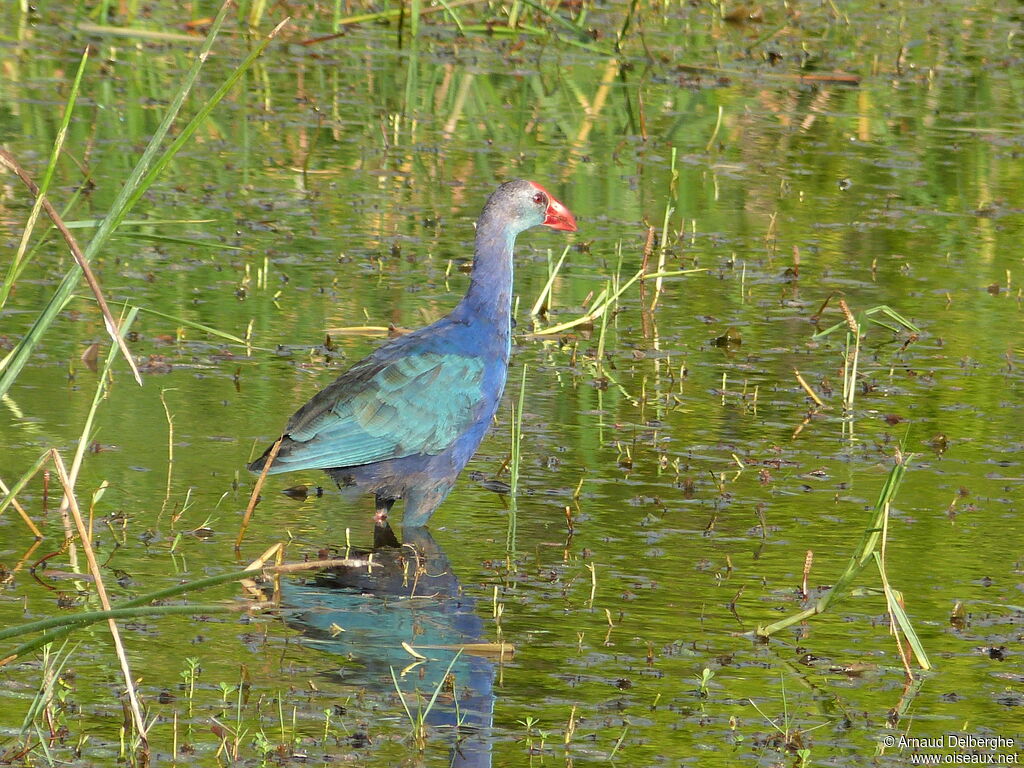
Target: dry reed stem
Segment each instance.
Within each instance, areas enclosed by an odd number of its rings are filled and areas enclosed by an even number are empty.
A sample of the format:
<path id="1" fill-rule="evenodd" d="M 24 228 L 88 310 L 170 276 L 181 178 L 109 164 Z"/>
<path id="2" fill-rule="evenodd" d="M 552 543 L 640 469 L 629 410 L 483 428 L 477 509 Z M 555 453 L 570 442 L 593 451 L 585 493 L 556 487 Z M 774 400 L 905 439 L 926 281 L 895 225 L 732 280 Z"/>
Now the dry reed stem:
<path id="1" fill-rule="evenodd" d="M 824 404 L 822 400 L 817 395 L 805 380 L 797 369 L 794 368 L 793 371 L 800 385 L 803 389 L 812 399 L 818 406 L 823 406 Z"/>
<path id="2" fill-rule="evenodd" d="M 160 394 L 160 400 L 163 406 L 168 427 L 168 461 L 165 494 L 158 518 L 159 521 L 165 512 L 170 499 L 173 478 L 174 458 L 174 429 L 173 416 L 170 411 L 167 403 L 165 397 L 168 388 L 162 388 Z"/>
<path id="3" fill-rule="evenodd" d="M 263 568 L 267 573 L 282 574 L 300 572 L 308 570 L 334 568 L 342 567 L 353 568 L 366 567 L 370 569 L 381 566 L 368 558 L 330 558 L 319 560 L 313 560 L 300 563 L 289 563 Z"/>
<path id="4" fill-rule="evenodd" d="M 64 223 L 61 216 L 47 199 L 42 197 L 42 206 L 53 223 L 60 232 L 82 272 L 99 305 L 108 332 L 114 342 L 120 349 L 131 369 L 136 382 L 142 386 L 141 376 L 130 352 L 127 347 L 103 295 L 98 281 L 76 240 Z M 4 165 L 18 176 L 35 197 L 39 197 L 39 188 L 9 152 L 0 148 L 0 165 Z"/>
<path id="5" fill-rule="evenodd" d="M 91 544 L 91 540 L 86 528 L 65 466 L 57 449 L 51 449 L 50 454 L 56 468 L 88 562 L 102 607 L 107 611 L 112 609 L 104 584 L 100 568 Z M 125 682 L 135 726 L 143 747 L 144 752 L 148 755 L 148 743 L 145 722 L 138 699 L 130 668 L 116 622 L 113 618 L 109 618 L 108 624 Z"/>
<path id="6" fill-rule="evenodd" d="M 260 555 L 251 562 L 246 568 L 248 570 L 255 570 L 263 568 L 269 560 L 279 555 L 284 550 L 284 546 L 280 541 L 270 546 Z"/>
<path id="7" fill-rule="evenodd" d="M 283 553 L 284 547 L 283 543 L 278 542 L 269 547 L 260 555 L 246 566 L 246 570 L 258 570 L 264 567 L 269 560 L 276 557 L 279 561 Z M 243 588 L 253 596 L 262 597 L 262 592 L 254 580 L 250 579 L 241 579 L 240 583 Z"/>
<path id="8" fill-rule="evenodd" d="M 13 495 L 10 502 L 14 507 L 38 541 L 44 538 L 42 534 L 30 518 L 27 513 L 17 500 Z M 9 495 L 10 491 L 1 478 L 0 480 L 0 491 L 5 495 Z"/>
<path id="9" fill-rule="evenodd" d="M 283 437 L 283 435 L 275 442 L 253 489 L 241 526 L 235 545 L 236 550 L 240 549 L 246 531 L 249 524 L 266 477 L 278 453 Z"/>

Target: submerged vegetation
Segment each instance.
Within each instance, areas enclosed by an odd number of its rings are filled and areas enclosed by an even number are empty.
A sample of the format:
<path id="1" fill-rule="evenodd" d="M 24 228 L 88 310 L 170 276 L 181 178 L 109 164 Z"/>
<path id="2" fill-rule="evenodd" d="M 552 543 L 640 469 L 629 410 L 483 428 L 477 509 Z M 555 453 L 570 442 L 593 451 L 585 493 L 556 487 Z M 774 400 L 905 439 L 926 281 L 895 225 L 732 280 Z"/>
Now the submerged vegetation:
<path id="1" fill-rule="evenodd" d="M 867 3 L 773 4 L 413 0 L 402 4 L 187 2 L 182 14 L 135 0 L 80 0 L 59 12 L 18 0 L 0 10 L 0 238 L 0 531 L 0 670 L 5 682 L 0 761 L 9 764 L 329 764 L 354 757 L 362 764 L 622 764 L 782 765 L 905 763 L 893 734 L 1012 736 L 1021 675 L 1002 663 L 1021 623 L 1020 422 L 1019 247 L 1024 232 L 1019 18 L 992 3 L 881 10 Z M 462 291 L 472 220 L 493 182 L 515 176 L 538 178 L 578 214 L 581 229 L 567 248 L 543 241 L 517 265 L 516 346 L 501 420 L 427 534 L 397 548 L 355 502 L 311 484 L 287 489 L 242 471 L 271 413 L 285 414 L 382 336 L 438 318 Z"/>

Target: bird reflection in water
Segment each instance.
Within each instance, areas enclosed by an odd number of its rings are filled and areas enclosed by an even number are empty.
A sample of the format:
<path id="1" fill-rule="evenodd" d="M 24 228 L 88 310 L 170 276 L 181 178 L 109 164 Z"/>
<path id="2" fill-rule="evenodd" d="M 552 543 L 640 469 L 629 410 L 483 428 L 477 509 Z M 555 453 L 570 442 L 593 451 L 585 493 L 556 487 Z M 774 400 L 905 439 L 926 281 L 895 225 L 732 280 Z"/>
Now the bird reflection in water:
<path id="1" fill-rule="evenodd" d="M 404 540 L 401 544 L 386 522 L 376 525 L 372 560 L 377 567 L 336 568 L 318 573 L 305 581 L 286 579 L 280 589 L 286 624 L 302 632 L 308 645 L 329 653 L 342 654 L 353 661 L 330 674 L 331 678 L 348 686 L 360 686 L 382 694 L 394 692 L 393 670 L 415 717 L 417 709 L 408 692 L 414 687 L 426 697 L 419 705 L 424 707 L 439 685 L 443 689 L 426 718 L 429 739 L 444 738 L 450 742 L 451 767 L 483 768 L 491 766 L 491 730 L 494 700 L 494 661 L 458 648 L 482 642 L 483 622 L 475 611 L 475 600 L 464 594 L 447 556 L 425 527 L 403 530 Z M 416 660 L 402 647 L 404 641 L 429 659 L 400 676 Z M 454 691 L 445 679 L 448 667 L 454 680 Z"/>

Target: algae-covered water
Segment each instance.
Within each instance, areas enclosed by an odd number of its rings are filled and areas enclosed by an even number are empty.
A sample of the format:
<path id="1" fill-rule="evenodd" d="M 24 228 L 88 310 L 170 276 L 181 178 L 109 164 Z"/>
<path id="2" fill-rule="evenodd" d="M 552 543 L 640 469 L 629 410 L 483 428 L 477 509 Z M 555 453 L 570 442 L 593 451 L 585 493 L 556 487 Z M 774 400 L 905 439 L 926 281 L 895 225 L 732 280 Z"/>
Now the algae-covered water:
<path id="1" fill-rule="evenodd" d="M 475 216 L 497 183 L 520 176 L 540 182 L 576 214 L 574 235 L 537 229 L 518 238 L 516 324 L 510 382 L 496 424 L 427 531 L 373 555 L 378 571 L 299 572 L 242 586 L 236 581 L 162 600 L 186 613 L 129 617 L 118 623 L 149 731 L 150 762 L 204 765 L 905 765 L 925 754 L 1019 760 L 1024 734 L 1022 464 L 1024 220 L 1024 37 L 1020 7 L 998 2 L 767 4 L 456 4 L 419 20 L 368 20 L 332 37 L 334 18 L 382 8 L 291 7 L 293 18 L 165 169 L 92 263 L 115 316 L 140 306 L 127 338 L 144 386 L 117 359 L 97 408 L 76 488 L 111 603 L 240 569 L 278 542 L 290 564 L 334 553 L 358 560 L 373 546 L 372 500 L 339 492 L 318 472 L 269 477 L 239 551 L 234 547 L 256 478 L 245 470 L 297 407 L 396 328 L 418 327 L 444 315 L 467 288 Z M 0 10 L 0 145 L 41 181 L 83 49 L 91 53 L 48 196 L 84 245 L 94 233 L 172 101 L 217 8 L 202 1 L 177 10 L 128 2 L 29 8 L 13 2 Z M 108 626 L 99 622 L 0 668 L 0 755 L 19 766 L 142 763 Z M 111 345 L 84 282 L 0 400 L 0 478 L 11 487 L 52 447 L 70 464 L 98 389 Z M 16 498 L 44 537 L 39 543 L 13 506 L 0 515 L 0 623 L 4 627 L 101 608 L 80 543 L 66 544 L 57 473 L 35 474 Z M 811 606 L 837 582 L 875 517 L 876 500 L 897 461 L 906 469 L 877 552 L 932 668 L 896 639 L 874 559 L 823 613 L 758 641 L 753 631 Z M 0 317 L 0 352 L 6 355 L 24 336 L 74 262 L 44 217 Z M 170 136 L 175 136 L 286 10 L 245 2 L 232 11 Z M 10 172 L 0 184 L 0 278 L 14 261 L 33 199 Z M 849 409 L 843 403 L 848 330 L 841 300 L 862 332 Z M 504 493 L 521 391 L 521 445 L 516 498 Z M 619 299 L 594 321 L 543 333 L 584 316 L 624 286 Z M 640 270 L 682 273 L 626 284 Z M 35 635 L 3 638 L 3 657 Z"/>

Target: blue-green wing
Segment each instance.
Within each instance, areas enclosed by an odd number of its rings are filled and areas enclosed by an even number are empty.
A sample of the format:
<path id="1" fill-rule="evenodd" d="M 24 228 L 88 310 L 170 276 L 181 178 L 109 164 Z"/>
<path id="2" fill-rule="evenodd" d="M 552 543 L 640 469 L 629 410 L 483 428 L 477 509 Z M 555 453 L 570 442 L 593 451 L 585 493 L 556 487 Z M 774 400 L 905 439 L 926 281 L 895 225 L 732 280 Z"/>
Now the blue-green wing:
<path id="1" fill-rule="evenodd" d="M 447 449 L 478 417 L 483 396 L 484 362 L 478 358 L 434 352 L 421 352 L 384 360 L 367 359 L 348 371 L 316 396 L 293 416 L 285 430 L 288 438 L 271 469 L 271 473 L 307 468 L 334 468 L 360 465 L 417 454 L 435 455 Z"/>

